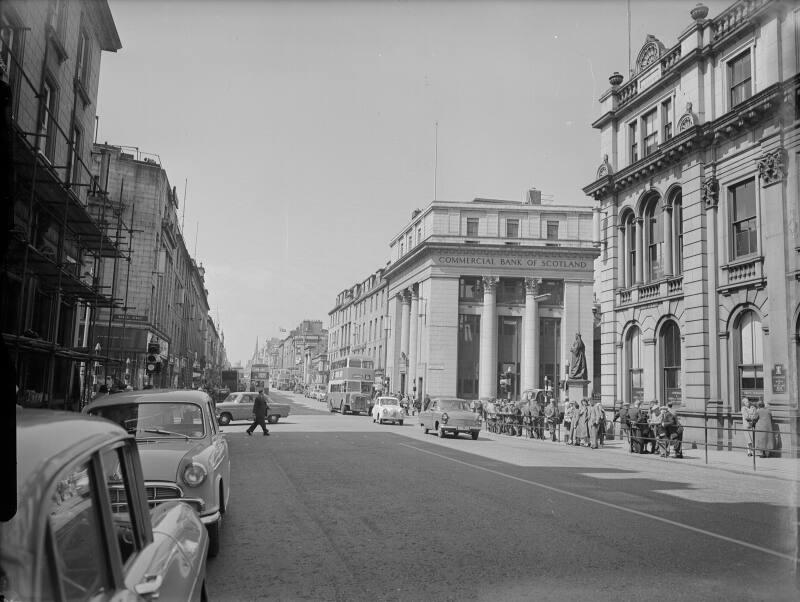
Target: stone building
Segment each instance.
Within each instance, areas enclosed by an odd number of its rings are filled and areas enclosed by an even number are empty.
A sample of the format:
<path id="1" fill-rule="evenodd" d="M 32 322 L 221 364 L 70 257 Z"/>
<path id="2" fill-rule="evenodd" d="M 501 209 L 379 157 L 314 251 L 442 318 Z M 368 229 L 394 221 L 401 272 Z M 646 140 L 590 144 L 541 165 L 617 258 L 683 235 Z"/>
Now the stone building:
<path id="1" fill-rule="evenodd" d="M 91 169 L 97 181 L 105 184 L 108 194 L 90 194 L 90 208 L 126 253 L 126 261 L 105 260 L 98 268 L 101 285 L 122 303 L 120 308 L 100 310 L 91 339 L 118 363 L 109 365 L 105 375 L 138 387 L 195 387 L 206 384 L 204 376 L 208 368 L 214 374 L 223 366 L 211 364 L 225 355 L 219 351 L 219 337 L 215 328 L 209 328 L 208 291 L 205 287 L 205 269 L 190 256 L 179 222 L 179 200 L 157 156 L 145 154 L 134 148 L 95 144 Z"/>
<path id="2" fill-rule="evenodd" d="M 786 430 L 797 416 L 800 363 L 800 208 L 798 201 L 798 81 L 800 10 L 794 4 L 775 0 L 741 0 L 713 18 L 701 4 L 687 14 L 687 25 L 670 47 L 649 35 L 640 50 L 628 82 L 617 72 L 609 78 L 611 87 L 600 96 L 600 116 L 592 125 L 599 130 L 601 163 L 584 191 L 595 199 L 602 218 L 602 250 L 597 272 L 597 292 L 602 314 L 602 399 L 606 406 L 642 399 L 646 404 L 674 401 L 690 425 L 701 425 L 710 417 L 717 441 L 732 443 L 742 438 L 735 430 L 742 397 L 767 401 Z"/>
<path id="3" fill-rule="evenodd" d="M 5 0 L 0 4 L 0 97 L 2 101 L 2 149 L 0 159 L 0 195 L 5 212 L 4 224 L 8 242 L 3 263 L 3 280 L 0 289 L 0 319 L 3 340 L 16 373 L 17 400 L 21 405 L 79 409 L 82 383 L 88 383 L 88 370 L 100 358 L 79 332 L 80 318 L 95 315 L 98 307 L 115 304 L 109 292 L 99 287 L 92 270 L 99 258 L 116 255 L 120 251 L 87 210 L 88 188 L 92 180 L 89 167 L 102 51 L 116 52 L 122 47 L 110 9 L 104 0 L 57 0 L 37 2 Z"/>
<path id="4" fill-rule="evenodd" d="M 468 399 L 503 397 L 518 399 L 526 389 L 550 387 L 558 392 L 569 362 L 570 348 L 577 333 L 583 336 L 588 367 L 593 365 L 593 292 L 596 221 L 591 207 L 541 203 L 541 192 L 533 189 L 522 202 L 479 198 L 469 202 L 434 201 L 423 210 L 418 210 L 390 243 L 390 262 L 383 271 L 387 289 L 386 329 L 388 333 L 386 367 L 392 390 L 413 395 L 455 395 Z M 592 394 L 591 381 L 574 393 L 584 396 Z"/>

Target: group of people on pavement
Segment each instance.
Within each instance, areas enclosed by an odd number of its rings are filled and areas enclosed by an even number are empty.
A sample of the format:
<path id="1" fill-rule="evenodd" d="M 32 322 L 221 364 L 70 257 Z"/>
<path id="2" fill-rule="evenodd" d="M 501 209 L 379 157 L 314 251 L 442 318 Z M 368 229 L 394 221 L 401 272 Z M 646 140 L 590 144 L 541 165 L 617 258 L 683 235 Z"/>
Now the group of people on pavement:
<path id="1" fill-rule="evenodd" d="M 631 408 L 630 402 L 624 402 L 614 416 L 613 421 L 619 421 L 623 438 L 629 442 L 629 452 L 642 454 L 651 453 L 658 453 L 662 457 L 669 457 L 672 450 L 675 458 L 683 458 L 682 445 L 684 428 L 679 419 L 671 401 L 662 406 L 654 402 L 648 410 L 642 409 L 642 400 L 637 400 Z"/>
<path id="2" fill-rule="evenodd" d="M 756 452 L 763 458 L 768 457 L 781 448 L 781 439 L 780 432 L 774 420 L 772 413 L 763 400 L 753 403 L 749 398 L 745 397 L 741 400 L 742 407 L 741 411 L 743 428 L 747 431 L 747 456 L 753 456 Z"/>
<path id="3" fill-rule="evenodd" d="M 588 447 L 595 449 L 603 445 L 605 437 L 605 412 L 599 399 L 593 398 L 590 405 L 588 398 L 584 398 L 579 401 L 566 402 L 563 420 L 564 431 L 567 444 Z"/>

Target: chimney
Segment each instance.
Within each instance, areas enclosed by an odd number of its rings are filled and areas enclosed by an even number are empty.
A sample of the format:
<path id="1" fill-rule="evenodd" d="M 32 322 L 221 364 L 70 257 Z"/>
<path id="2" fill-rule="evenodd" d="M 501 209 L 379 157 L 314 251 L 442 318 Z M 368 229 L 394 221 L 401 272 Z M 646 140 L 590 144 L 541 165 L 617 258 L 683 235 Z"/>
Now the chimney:
<path id="1" fill-rule="evenodd" d="M 533 188 L 528 191 L 526 197 L 526 204 L 537 205 L 541 205 L 541 191 L 537 189 Z"/>

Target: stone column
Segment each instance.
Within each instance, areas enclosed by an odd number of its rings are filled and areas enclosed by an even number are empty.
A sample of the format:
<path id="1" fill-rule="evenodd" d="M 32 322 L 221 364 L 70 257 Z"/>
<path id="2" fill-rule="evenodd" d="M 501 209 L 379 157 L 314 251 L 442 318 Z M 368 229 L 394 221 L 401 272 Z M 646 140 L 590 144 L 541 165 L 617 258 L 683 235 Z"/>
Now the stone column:
<path id="1" fill-rule="evenodd" d="M 401 327 L 400 345 L 401 359 L 399 373 L 406 373 L 406 387 L 405 391 L 400 391 L 400 382 L 397 383 L 397 392 L 404 393 L 408 391 L 408 361 L 410 326 L 410 296 L 406 288 L 400 293 L 401 309 Z"/>
<path id="2" fill-rule="evenodd" d="M 496 304 L 496 287 L 498 280 L 496 276 L 483 277 L 483 310 L 481 316 L 480 334 L 479 381 L 479 398 L 494 398 L 497 394 L 497 327 Z"/>
<path id="3" fill-rule="evenodd" d="M 663 272 L 665 276 L 673 276 L 673 225 L 672 221 L 673 217 L 672 209 L 672 205 L 665 202 L 663 206 L 663 226 L 664 248 L 664 259 Z"/>
<path id="4" fill-rule="evenodd" d="M 537 328 L 539 319 L 538 312 L 538 302 L 535 297 L 538 292 L 539 279 L 533 278 L 525 278 L 525 316 L 523 337 L 524 361 L 522 369 L 522 380 L 521 387 L 522 391 L 536 387 L 538 383 L 537 375 L 539 362 Z"/>
<path id="5" fill-rule="evenodd" d="M 419 291 L 416 284 L 411 289 L 410 316 L 409 348 L 408 355 L 409 360 L 408 369 L 408 392 L 413 395 L 413 391 L 416 384 L 416 379 L 418 356 L 417 358 L 419 311 Z"/>

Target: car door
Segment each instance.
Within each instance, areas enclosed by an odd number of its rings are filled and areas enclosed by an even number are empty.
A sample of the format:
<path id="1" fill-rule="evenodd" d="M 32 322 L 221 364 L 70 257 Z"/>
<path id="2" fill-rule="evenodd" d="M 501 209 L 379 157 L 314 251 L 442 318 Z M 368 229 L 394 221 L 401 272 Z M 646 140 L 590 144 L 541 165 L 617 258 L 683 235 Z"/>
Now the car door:
<path id="1" fill-rule="evenodd" d="M 217 423 L 213 418 L 213 415 L 209 414 L 206 427 L 211 435 L 211 445 L 210 462 L 214 470 L 214 476 L 220 478 L 223 485 L 222 490 L 224 497 L 221 501 L 223 507 L 227 507 L 229 499 L 230 469 L 230 457 L 228 445 L 226 437 L 220 430 Z"/>
<path id="2" fill-rule="evenodd" d="M 252 404 L 249 404 L 249 396 L 246 394 L 238 394 L 232 412 L 234 419 L 239 420 L 252 420 Z"/>

